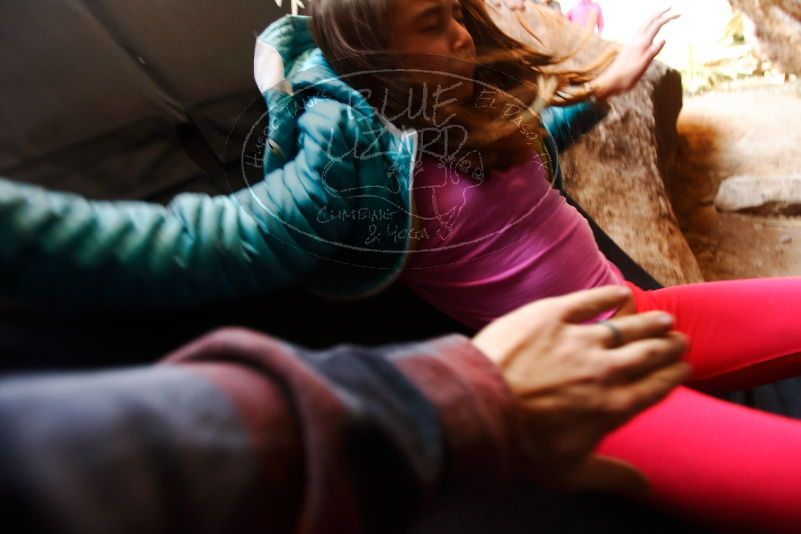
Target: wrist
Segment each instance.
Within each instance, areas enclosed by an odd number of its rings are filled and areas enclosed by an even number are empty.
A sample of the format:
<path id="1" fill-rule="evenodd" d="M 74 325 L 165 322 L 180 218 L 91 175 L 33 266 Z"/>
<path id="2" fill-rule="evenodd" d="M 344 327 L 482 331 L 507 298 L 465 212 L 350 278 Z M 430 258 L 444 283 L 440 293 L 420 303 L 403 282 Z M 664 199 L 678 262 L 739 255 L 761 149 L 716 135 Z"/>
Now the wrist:
<path id="1" fill-rule="evenodd" d="M 603 104 L 607 103 L 607 99 L 615 94 L 611 84 L 606 81 L 603 77 L 600 77 L 590 82 L 584 83 L 588 93 L 598 102 Z"/>
<path id="2" fill-rule="evenodd" d="M 505 483 L 514 478 L 519 464 L 519 403 L 502 372 L 488 356 L 468 338 L 460 334 L 452 334 L 426 343 L 420 357 L 399 363 L 399 367 L 423 392 L 440 414 L 449 468 L 443 474 L 442 484 L 453 491 L 472 490 L 489 487 L 496 483 Z"/>

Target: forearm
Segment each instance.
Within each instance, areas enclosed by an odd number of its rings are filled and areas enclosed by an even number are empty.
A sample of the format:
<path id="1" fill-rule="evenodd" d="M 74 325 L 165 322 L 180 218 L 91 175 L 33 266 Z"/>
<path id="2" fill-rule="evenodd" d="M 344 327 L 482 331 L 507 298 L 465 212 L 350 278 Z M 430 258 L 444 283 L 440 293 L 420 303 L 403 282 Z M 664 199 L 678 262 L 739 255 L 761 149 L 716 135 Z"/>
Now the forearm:
<path id="1" fill-rule="evenodd" d="M 225 329 L 207 335 L 175 351 L 160 366 L 112 372 L 7 380 L 0 390 L 0 464 L 3 468 L 3 495 L 25 498 L 28 524 L 50 531 L 320 532 L 387 531 L 405 525 L 428 506 L 459 493 L 485 490 L 508 480 L 517 463 L 512 395 L 493 365 L 464 337 L 454 335 L 423 343 L 371 349 L 346 345 L 322 352 L 310 352 L 265 335 L 242 329 Z"/>
<path id="2" fill-rule="evenodd" d="M 0 297 L 36 306 L 74 310 L 107 309 L 130 311 L 153 309 L 183 309 L 226 299 L 258 296 L 270 290 L 289 286 L 294 280 L 294 273 L 303 271 L 298 252 L 284 251 L 283 241 L 261 229 L 254 218 L 230 198 L 187 193 L 177 197 L 167 206 L 137 201 L 93 201 L 73 194 L 53 191 L 0 179 Z"/>
<path id="3" fill-rule="evenodd" d="M 610 107 L 609 102 L 610 98 L 619 92 L 602 72 L 600 76 L 592 81 L 585 84 L 585 89 L 590 96 L 591 94 L 591 101 L 598 107 L 607 111 Z"/>
<path id="4" fill-rule="evenodd" d="M 265 376 L 274 377 L 288 397 L 304 438 L 305 497 L 296 522 L 312 531 L 387 531 L 401 526 L 425 509 L 460 493 L 485 491 L 510 479 L 517 463 L 515 399 L 494 365 L 464 337 L 455 335 L 420 343 L 371 348 L 343 345 L 321 352 L 309 352 L 258 333 L 240 329 L 228 329 L 211 334 L 176 352 L 166 360 L 172 364 L 208 361 L 239 363 Z M 255 433 L 255 441 L 270 440 L 276 430 L 266 427 Z M 242 388 L 222 384 L 234 399 L 242 395 Z M 392 498 L 378 489 L 392 484 Z"/>
<path id="5" fill-rule="evenodd" d="M 605 118 L 610 108 L 605 99 L 596 97 L 568 106 L 561 107 L 553 106 L 544 109 L 541 113 L 541 119 L 546 129 L 556 144 L 560 153 L 574 144 L 584 135 L 593 129 L 599 122 Z"/>
<path id="6" fill-rule="evenodd" d="M 191 369 L 149 367 L 110 372 L 70 374 L 6 379 L 0 387 L 0 466 L 3 495 L 25 505 L 20 509 L 8 510 L 7 524 L 25 525 L 18 532 L 92 532 L 149 533 L 174 531 L 195 532 L 256 532 L 255 525 L 286 529 L 287 504 L 278 497 L 293 494 L 289 489 L 252 507 L 269 466 L 299 466 L 292 456 L 300 440 L 286 416 L 288 408 L 279 390 L 262 381 L 240 381 L 254 401 L 264 402 L 261 415 L 265 425 L 280 430 L 273 444 L 254 443 L 229 396 Z M 236 376 L 236 370 L 221 372 L 226 376 Z M 298 480 L 298 473 L 283 480 Z"/>

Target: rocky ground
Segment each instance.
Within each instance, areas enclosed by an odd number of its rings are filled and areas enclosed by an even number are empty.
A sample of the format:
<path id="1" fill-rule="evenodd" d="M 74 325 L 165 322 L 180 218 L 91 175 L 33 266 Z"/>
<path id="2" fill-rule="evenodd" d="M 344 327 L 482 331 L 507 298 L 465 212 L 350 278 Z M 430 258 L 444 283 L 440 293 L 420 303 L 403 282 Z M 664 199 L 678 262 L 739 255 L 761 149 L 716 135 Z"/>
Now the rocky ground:
<path id="1" fill-rule="evenodd" d="M 801 83 L 795 82 L 782 85 L 754 86 L 750 84 L 725 91 L 712 91 L 699 96 L 686 97 L 678 122 L 679 144 L 674 161 L 673 170 L 668 179 L 668 191 L 676 216 L 706 280 L 713 280 L 769 276 L 801 275 L 801 217 L 771 216 L 721 212 L 713 204 L 721 181 L 731 176 L 744 175 L 769 178 L 799 176 L 801 170 Z"/>

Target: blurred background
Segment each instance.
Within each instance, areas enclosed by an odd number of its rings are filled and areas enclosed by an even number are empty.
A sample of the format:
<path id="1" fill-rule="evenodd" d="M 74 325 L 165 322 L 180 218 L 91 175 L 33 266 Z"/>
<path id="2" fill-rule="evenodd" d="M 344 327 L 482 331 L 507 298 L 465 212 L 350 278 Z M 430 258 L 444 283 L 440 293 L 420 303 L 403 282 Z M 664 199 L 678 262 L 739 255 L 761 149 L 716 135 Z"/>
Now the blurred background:
<path id="1" fill-rule="evenodd" d="M 671 207 L 661 219 L 674 217 L 681 240 L 672 239 L 673 232 L 661 231 L 664 246 L 651 248 L 621 231 L 615 237 L 631 244 L 623 246 L 646 264 L 661 253 L 667 261 L 650 263 L 651 271 L 660 271 L 660 280 L 675 283 L 703 280 L 801 275 L 801 112 L 801 59 L 801 2 L 797 0 L 595 0 L 603 14 L 602 38 L 621 43 L 629 42 L 651 13 L 671 6 L 682 17 L 668 24 L 659 35 L 667 41 L 657 60 L 681 75 L 681 98 L 673 90 L 652 92 L 655 117 L 659 109 L 678 108 L 675 124 L 654 126 L 656 138 L 671 138 L 658 155 L 659 176 Z M 637 226 L 624 217 L 605 216 L 599 206 L 598 218 L 614 233 L 614 227 Z M 561 1 L 560 8 L 567 17 L 580 8 L 584 0 Z M 593 203 L 592 197 L 604 194 L 600 188 L 583 196 L 585 206 Z M 593 157 L 603 152 L 601 143 L 584 155 Z M 648 105 L 631 103 L 629 111 L 641 112 Z M 674 252 L 684 246 L 676 241 L 685 241 L 691 253 Z M 627 135 L 624 127 L 605 138 Z M 575 169 L 582 181 L 580 164 Z M 597 168 L 583 173 L 598 173 Z"/>
<path id="2" fill-rule="evenodd" d="M 731 87 L 737 83 L 750 82 L 754 84 L 780 84 L 797 79 L 795 74 L 783 72 L 781 66 L 774 66 L 756 38 L 756 28 L 753 22 L 742 10 L 732 7 L 728 0 L 676 0 L 672 2 L 661 1 L 602 0 L 601 5 L 604 11 L 605 25 L 602 35 L 606 38 L 620 42 L 628 42 L 642 23 L 654 10 L 672 6 L 674 11 L 684 15 L 664 28 L 661 35 L 668 43 L 657 58 L 681 72 L 685 94 L 696 94 L 710 89 Z"/>

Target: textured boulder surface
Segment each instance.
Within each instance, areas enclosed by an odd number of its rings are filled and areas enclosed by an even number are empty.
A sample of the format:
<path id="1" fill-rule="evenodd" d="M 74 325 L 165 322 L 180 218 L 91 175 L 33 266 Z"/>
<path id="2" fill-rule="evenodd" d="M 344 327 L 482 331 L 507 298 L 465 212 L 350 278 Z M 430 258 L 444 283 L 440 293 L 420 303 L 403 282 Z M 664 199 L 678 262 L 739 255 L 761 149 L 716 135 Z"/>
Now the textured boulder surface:
<path id="1" fill-rule="evenodd" d="M 676 122 L 682 103 L 681 79 L 678 72 L 660 63 L 654 63 L 634 90 L 611 100 L 612 109 L 602 123 L 564 154 L 562 161 L 567 189 L 621 247 L 665 286 L 704 280 L 699 265 L 682 232 L 671 204 L 666 182 L 677 146 Z"/>
<path id="2" fill-rule="evenodd" d="M 801 169 L 801 130 L 793 125 L 801 124 L 801 83 L 746 88 L 735 91 L 716 91 L 686 98 L 677 127 L 680 141 L 669 189 L 674 209 L 706 280 L 724 280 L 763 277 L 799 276 L 801 269 L 801 219 L 777 213 L 724 211 L 715 202 L 721 189 L 728 195 L 728 189 L 741 180 L 729 182 L 733 177 L 755 177 L 748 202 L 768 191 L 768 184 L 798 176 Z M 772 197 L 791 205 L 793 191 L 787 187 L 781 197 L 771 192 Z M 793 239 L 788 243 L 785 236 Z"/>
<path id="3" fill-rule="evenodd" d="M 801 75 L 801 56 L 799 52 L 801 48 L 801 0 L 729 0 L 733 8 L 740 9 L 754 22 L 756 33 L 764 52 L 785 72 Z"/>
<path id="4" fill-rule="evenodd" d="M 665 286 L 704 280 L 699 266 L 682 232 L 670 202 L 667 179 L 677 147 L 676 122 L 682 106 L 682 89 L 680 73 L 656 61 L 632 91 L 610 99 L 611 109 L 608 115 L 596 128 L 563 154 L 562 160 L 566 189 L 623 249 Z M 581 38 L 581 29 L 566 22 L 554 37 L 548 33 L 535 10 L 527 10 L 526 21 L 542 41 L 556 50 Z M 532 42 L 533 38 L 523 29 L 515 16 L 501 10 L 494 18 L 504 31 L 519 39 Z M 573 61 L 580 63 L 594 57 L 612 44 L 592 36 Z"/>
<path id="5" fill-rule="evenodd" d="M 715 200 L 715 206 L 721 211 L 738 211 L 748 213 L 772 215 L 801 215 L 801 175 L 769 177 L 744 175 L 732 177 L 724 180 L 721 184 Z"/>

